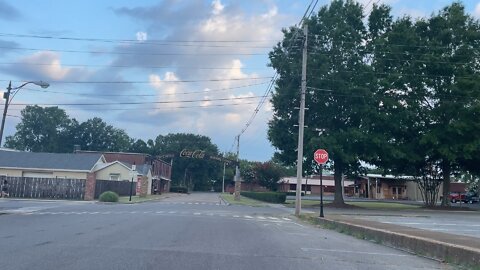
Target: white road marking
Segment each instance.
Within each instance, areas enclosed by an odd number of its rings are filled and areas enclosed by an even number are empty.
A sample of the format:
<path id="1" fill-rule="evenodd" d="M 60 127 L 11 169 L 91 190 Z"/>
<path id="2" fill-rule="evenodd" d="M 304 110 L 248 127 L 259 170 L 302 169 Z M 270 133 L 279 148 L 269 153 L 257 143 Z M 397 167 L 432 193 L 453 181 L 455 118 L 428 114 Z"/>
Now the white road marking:
<path id="1" fill-rule="evenodd" d="M 235 215 L 232 216 L 235 218 L 239 218 L 241 216 Z"/>
<path id="2" fill-rule="evenodd" d="M 164 211 L 158 211 L 155 213 L 159 214 L 164 213 Z"/>
<path id="3" fill-rule="evenodd" d="M 167 213 L 172 214 L 176 213 L 176 211 L 170 211 Z"/>
<path id="4" fill-rule="evenodd" d="M 265 220 L 266 218 L 262 216 L 257 216 L 258 219 Z"/>
<path id="5" fill-rule="evenodd" d="M 200 215 L 202 214 L 197 212 L 195 213 L 193 214 L 195 215 Z"/>
<path id="6" fill-rule="evenodd" d="M 254 217 L 246 215 L 244 217 L 248 219 L 252 219 Z"/>
<path id="7" fill-rule="evenodd" d="M 282 218 L 282 219 L 287 221 L 291 221 L 291 219 L 287 218 Z"/>
<path id="8" fill-rule="evenodd" d="M 274 220 L 278 220 L 278 218 L 274 217 L 268 217 L 269 219 Z"/>

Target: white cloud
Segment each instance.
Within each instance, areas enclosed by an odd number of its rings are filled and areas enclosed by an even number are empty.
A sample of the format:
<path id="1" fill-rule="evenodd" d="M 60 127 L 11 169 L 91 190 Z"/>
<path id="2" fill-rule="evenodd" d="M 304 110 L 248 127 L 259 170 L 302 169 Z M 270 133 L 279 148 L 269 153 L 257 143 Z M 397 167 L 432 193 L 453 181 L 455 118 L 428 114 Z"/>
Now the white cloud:
<path id="1" fill-rule="evenodd" d="M 221 13 L 224 9 L 225 6 L 222 4 L 220 0 L 215 0 L 212 2 L 212 6 L 213 10 L 212 13 L 215 15 L 217 15 Z"/>
<path id="2" fill-rule="evenodd" d="M 62 66 L 60 55 L 54 52 L 46 51 L 41 51 L 22 58 L 17 62 L 24 64 L 24 65 L 9 68 L 11 71 L 28 78 L 51 80 L 66 80 L 70 78 L 76 80 L 80 80 L 86 78 L 89 74 L 86 69 L 80 68 L 71 68 Z M 37 64 L 41 62 L 41 66 Z"/>
<path id="3" fill-rule="evenodd" d="M 473 14 L 475 17 L 480 18 L 480 1 L 475 7 L 474 13 Z"/>
<path id="4" fill-rule="evenodd" d="M 136 33 L 136 37 L 137 41 L 143 42 L 146 41 L 148 36 L 146 32 L 144 32 L 140 31 Z"/>

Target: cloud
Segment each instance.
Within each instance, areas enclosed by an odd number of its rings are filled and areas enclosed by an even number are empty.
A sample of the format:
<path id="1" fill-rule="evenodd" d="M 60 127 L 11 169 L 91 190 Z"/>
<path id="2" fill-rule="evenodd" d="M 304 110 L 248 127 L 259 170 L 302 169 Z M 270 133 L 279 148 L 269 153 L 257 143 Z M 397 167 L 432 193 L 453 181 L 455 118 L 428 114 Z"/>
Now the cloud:
<path id="1" fill-rule="evenodd" d="M 62 66 L 59 53 L 44 51 L 40 51 L 19 59 L 16 64 L 8 65 L 0 70 L 4 72 L 27 80 L 40 79 L 47 81 L 62 80 L 81 80 L 89 76 L 89 74 L 87 70 L 83 68 L 71 68 Z"/>
<path id="2" fill-rule="evenodd" d="M 145 32 L 140 32 L 142 31 L 136 33 L 136 38 L 138 41 L 143 42 L 147 40 L 147 33 Z"/>
<path id="3" fill-rule="evenodd" d="M 246 69 L 245 63 L 266 62 L 270 49 L 283 37 L 281 29 L 296 22 L 298 18 L 288 17 L 280 13 L 274 3 L 270 1 L 257 2 L 254 8 L 244 9 L 239 2 L 231 1 L 227 5 L 220 1 L 210 1 L 166 0 L 152 6 L 136 7 L 121 7 L 113 10 L 117 15 L 126 16 L 143 23 L 150 41 L 126 44 L 114 48 L 116 52 L 128 51 L 142 53 L 133 55 L 120 54 L 112 61 L 112 65 L 128 66 L 143 72 L 150 88 L 157 96 L 156 101 L 167 101 L 172 103 L 143 106 L 151 110 L 121 112 L 116 119 L 127 127 L 141 123 L 145 123 L 155 128 L 154 133 L 159 134 L 173 132 L 191 132 L 209 136 L 222 148 L 229 147 L 233 138 L 243 128 L 258 104 L 258 99 L 213 101 L 209 99 L 244 97 L 262 95 L 266 86 L 227 89 L 261 82 L 254 78 L 271 75 L 271 71 L 265 72 L 252 72 Z M 246 138 L 261 139 L 267 146 L 266 137 L 267 123 L 271 115 L 271 109 L 264 108 L 244 135 Z M 160 70 L 151 70 L 151 66 L 161 66 L 166 68 Z M 195 80 L 217 79 L 221 81 L 195 81 Z M 191 103 L 179 102 L 186 100 L 197 100 Z M 184 83 L 180 81 L 191 80 L 196 82 Z M 258 53 L 264 54 L 260 56 L 249 55 Z M 132 132 L 132 136 L 140 136 L 140 130 L 138 135 Z M 247 79 L 238 81 L 228 79 Z M 153 40 L 162 40 L 162 42 L 153 42 Z"/>
<path id="4" fill-rule="evenodd" d="M 225 7 L 221 2 L 220 0 L 214 0 L 212 3 L 213 10 L 212 11 L 213 14 L 216 15 L 220 14 L 224 9 Z"/>
<path id="5" fill-rule="evenodd" d="M 480 1 L 475 7 L 474 13 L 473 14 L 475 17 L 480 18 Z"/>
<path id="6" fill-rule="evenodd" d="M 21 17 L 21 15 L 19 11 L 15 8 L 9 4 L 2 0 L 0 0 L 0 19 L 9 20 L 15 20 Z"/>

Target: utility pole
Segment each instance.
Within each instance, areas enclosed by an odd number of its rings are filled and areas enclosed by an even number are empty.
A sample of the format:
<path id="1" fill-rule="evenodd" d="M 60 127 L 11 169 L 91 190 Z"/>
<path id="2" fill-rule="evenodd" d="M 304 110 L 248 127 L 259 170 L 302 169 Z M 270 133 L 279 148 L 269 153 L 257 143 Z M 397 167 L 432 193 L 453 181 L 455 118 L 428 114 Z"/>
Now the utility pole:
<path id="1" fill-rule="evenodd" d="M 300 215 L 301 207 L 301 199 L 302 177 L 303 155 L 304 124 L 305 106 L 306 82 L 307 53 L 308 28 L 308 24 L 304 24 L 304 41 L 302 63 L 302 69 L 301 92 L 300 102 L 299 119 L 299 127 L 297 157 L 297 177 L 296 194 L 295 213 L 296 217 Z"/>
<path id="2" fill-rule="evenodd" d="M 225 174 L 226 166 L 226 162 L 224 161 L 223 173 L 222 184 L 222 193 L 226 192 L 225 191 L 224 189 L 225 187 Z"/>
<path id="3" fill-rule="evenodd" d="M 11 89 L 12 91 L 11 82 L 10 80 L 9 85 L 7 88 L 7 91 L 4 95 L 5 102 L 3 116 L 0 131 L 0 148 L 2 144 L 2 141 L 6 116 L 8 109 L 9 101 L 10 99 Z"/>
<path id="4" fill-rule="evenodd" d="M 239 167 L 239 149 L 240 139 L 240 135 L 239 135 L 236 137 L 237 141 L 237 150 L 236 148 L 237 161 L 235 175 L 235 180 L 234 196 L 234 200 L 240 200 L 241 184 L 240 174 Z"/>

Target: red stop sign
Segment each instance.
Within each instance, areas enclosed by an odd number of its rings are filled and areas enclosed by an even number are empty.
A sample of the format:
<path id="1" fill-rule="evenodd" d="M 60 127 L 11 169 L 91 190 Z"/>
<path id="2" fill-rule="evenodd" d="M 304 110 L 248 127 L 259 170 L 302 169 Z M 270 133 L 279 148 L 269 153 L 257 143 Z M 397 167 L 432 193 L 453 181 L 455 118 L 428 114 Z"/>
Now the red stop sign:
<path id="1" fill-rule="evenodd" d="M 326 150 L 322 149 L 319 149 L 315 151 L 314 156 L 314 160 L 319 164 L 325 164 L 328 160 L 328 152 Z"/>

